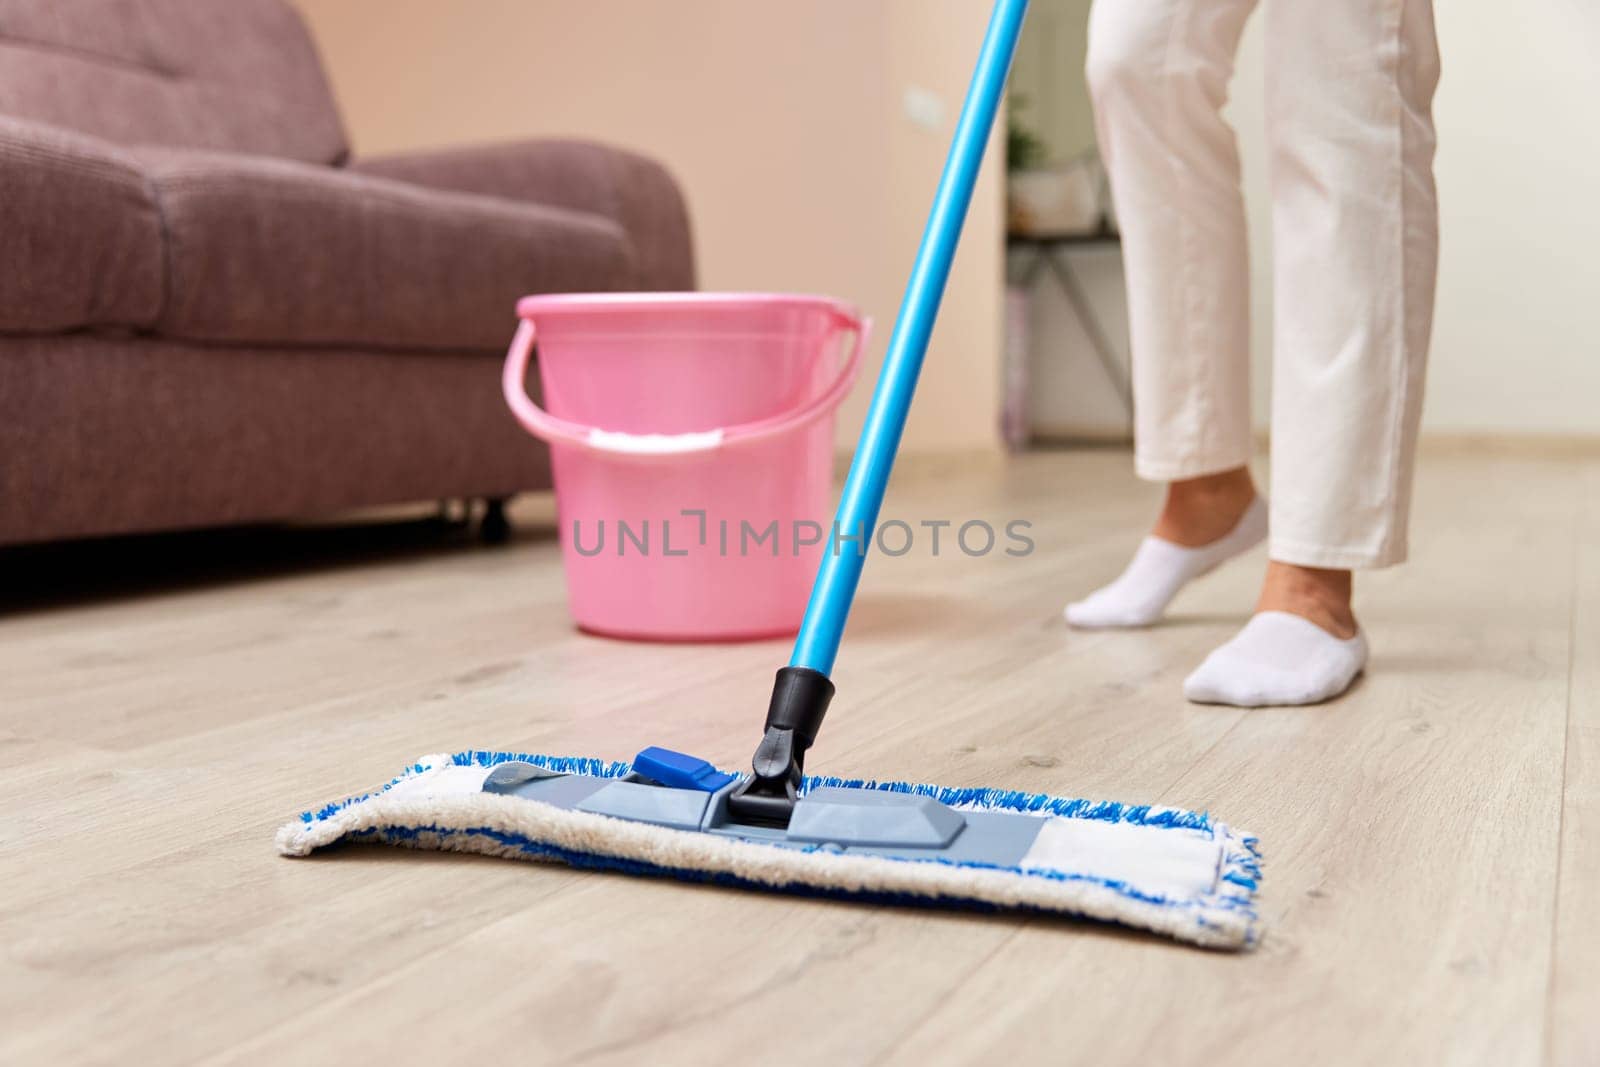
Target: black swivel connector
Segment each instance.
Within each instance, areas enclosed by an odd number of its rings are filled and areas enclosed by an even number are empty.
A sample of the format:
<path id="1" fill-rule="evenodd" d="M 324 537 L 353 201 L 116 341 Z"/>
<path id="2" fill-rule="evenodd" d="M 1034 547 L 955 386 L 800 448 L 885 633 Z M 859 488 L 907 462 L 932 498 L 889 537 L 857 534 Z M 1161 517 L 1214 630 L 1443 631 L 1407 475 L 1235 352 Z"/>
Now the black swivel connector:
<path id="1" fill-rule="evenodd" d="M 835 689 L 826 675 L 808 668 L 788 666 L 778 671 L 765 723 L 765 731 L 752 759 L 753 777 L 729 795 L 729 812 L 735 822 L 770 826 L 787 827 L 793 810 L 803 774 L 804 755 L 814 742 Z"/>

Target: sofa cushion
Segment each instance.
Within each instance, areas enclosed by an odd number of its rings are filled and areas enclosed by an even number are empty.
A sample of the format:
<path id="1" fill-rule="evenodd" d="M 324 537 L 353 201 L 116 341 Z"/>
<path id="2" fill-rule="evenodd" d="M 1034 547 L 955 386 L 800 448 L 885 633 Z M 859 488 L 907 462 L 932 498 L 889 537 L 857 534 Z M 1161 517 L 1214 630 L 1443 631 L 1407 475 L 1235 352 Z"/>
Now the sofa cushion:
<path id="1" fill-rule="evenodd" d="M 588 213 L 418 187 L 332 168 L 214 153 L 142 149 L 137 151 L 158 194 L 167 230 L 167 299 L 157 327 L 166 336 L 202 341 L 499 350 L 513 333 L 515 300 L 527 293 L 613 289 L 625 286 L 634 273 L 626 237 L 619 223 Z"/>
<path id="2" fill-rule="evenodd" d="M 137 160 L 111 144 L 65 130 L 0 116 L 0 332 L 20 333 L 60 331 L 94 326 L 149 327 L 158 319 L 163 299 L 162 231 L 157 205 Z"/>
<path id="3" fill-rule="evenodd" d="M 0 113 L 74 129 L 122 144 L 147 143 L 254 153 L 332 164 L 347 154 L 344 131 L 312 41 L 297 13 L 283 0 L 0 0 Z"/>
<path id="4" fill-rule="evenodd" d="M 603 144 L 576 140 L 542 139 L 501 144 L 438 149 L 351 161 L 351 169 L 415 184 L 568 208 L 613 218 L 627 231 L 637 273 L 632 287 L 647 290 L 685 290 L 696 286 L 689 215 L 679 186 L 661 163 L 633 152 Z"/>

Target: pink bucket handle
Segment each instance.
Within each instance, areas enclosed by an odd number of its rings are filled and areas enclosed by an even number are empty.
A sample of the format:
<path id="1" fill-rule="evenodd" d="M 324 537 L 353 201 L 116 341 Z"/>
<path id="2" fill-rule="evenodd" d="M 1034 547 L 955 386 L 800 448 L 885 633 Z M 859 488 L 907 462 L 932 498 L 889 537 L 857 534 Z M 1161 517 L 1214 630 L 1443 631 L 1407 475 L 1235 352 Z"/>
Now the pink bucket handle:
<path id="1" fill-rule="evenodd" d="M 792 411 L 735 426 L 680 434 L 633 434 L 603 430 L 556 417 L 535 404 L 524 388 L 535 337 L 534 323 L 523 317 L 508 351 L 502 378 L 503 394 L 514 416 L 530 433 L 549 443 L 561 443 L 613 455 L 652 456 L 706 453 L 726 446 L 766 439 L 809 424 L 834 409 L 849 391 L 859 373 L 861 357 L 871 329 L 871 321 L 839 304 L 831 309 L 840 327 L 854 333 L 852 348 L 831 385 L 821 395 Z"/>

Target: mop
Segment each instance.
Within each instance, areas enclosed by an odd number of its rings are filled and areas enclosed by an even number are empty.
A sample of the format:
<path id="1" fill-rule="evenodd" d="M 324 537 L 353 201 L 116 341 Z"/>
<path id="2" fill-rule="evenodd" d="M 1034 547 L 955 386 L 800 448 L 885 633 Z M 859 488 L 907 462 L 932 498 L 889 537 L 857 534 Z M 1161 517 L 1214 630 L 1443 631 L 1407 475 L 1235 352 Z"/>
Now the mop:
<path id="1" fill-rule="evenodd" d="M 734 775 L 687 754 L 650 746 L 627 763 L 575 757 L 481 751 L 424 756 L 380 789 L 305 812 L 278 831 L 277 847 L 284 856 L 303 856 L 343 840 L 469 852 L 862 902 L 1026 912 L 1115 922 L 1213 948 L 1242 948 L 1257 937 L 1255 899 L 1261 868 L 1255 839 L 1199 812 L 984 788 L 962 788 L 805 775 L 804 764 L 834 693 L 831 674 L 870 540 L 862 537 L 856 551 L 825 551 L 790 662 L 779 670 L 750 772 Z M 836 530 L 873 530 L 1028 2 L 997 0 L 838 509 Z"/>

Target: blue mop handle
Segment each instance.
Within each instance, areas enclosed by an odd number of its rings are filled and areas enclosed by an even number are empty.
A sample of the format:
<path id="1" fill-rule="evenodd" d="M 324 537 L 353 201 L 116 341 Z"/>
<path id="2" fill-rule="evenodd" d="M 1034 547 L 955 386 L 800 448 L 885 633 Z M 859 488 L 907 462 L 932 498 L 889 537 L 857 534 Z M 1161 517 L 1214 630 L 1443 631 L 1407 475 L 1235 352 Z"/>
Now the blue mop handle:
<path id="1" fill-rule="evenodd" d="M 831 673 L 873 533 L 983 157 L 1027 8 L 1027 0 L 997 0 L 955 133 L 836 514 L 835 541 L 826 548 L 790 662 L 790 666 Z M 853 552 L 842 550 L 843 539 L 860 537 Z"/>

